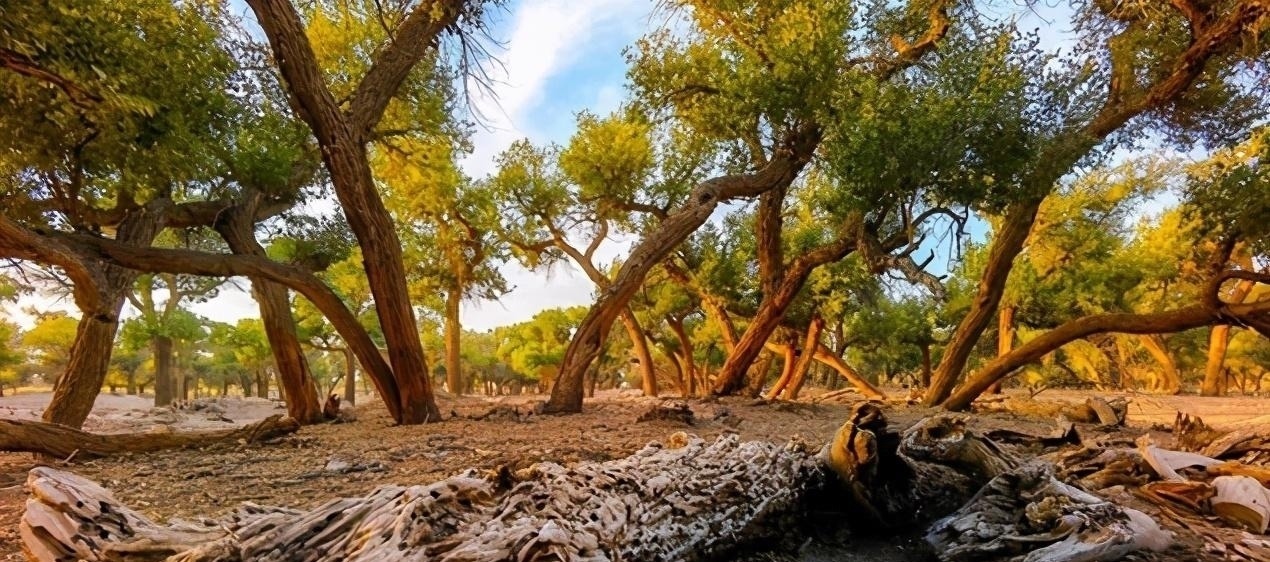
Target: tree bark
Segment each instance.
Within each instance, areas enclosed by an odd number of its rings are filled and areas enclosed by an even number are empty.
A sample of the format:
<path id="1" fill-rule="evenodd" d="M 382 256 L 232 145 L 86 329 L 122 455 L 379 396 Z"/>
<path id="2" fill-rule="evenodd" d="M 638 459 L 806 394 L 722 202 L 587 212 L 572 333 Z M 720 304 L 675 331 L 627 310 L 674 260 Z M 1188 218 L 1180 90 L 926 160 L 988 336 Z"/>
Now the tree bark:
<path id="1" fill-rule="evenodd" d="M 37 453 L 63 459 L 73 455 L 79 460 L 125 453 L 138 453 L 192 446 L 199 447 L 222 441 L 233 442 L 243 440 L 250 443 L 297 431 L 299 425 L 293 420 L 275 415 L 256 423 L 231 429 L 208 431 L 180 432 L 152 432 L 125 434 L 93 434 L 58 424 L 23 420 L 0 419 L 0 451 Z"/>
<path id="2" fill-rule="evenodd" d="M 185 250 L 134 247 L 99 238 L 79 236 L 64 236 L 60 239 L 81 252 L 105 259 L 112 263 L 138 271 L 179 273 L 220 277 L 240 276 L 266 279 L 284 285 L 308 298 L 329 321 L 337 332 L 353 350 L 385 403 L 391 417 L 402 424 L 401 403 L 393 372 L 366 330 L 338 296 L 320 280 L 307 271 L 297 267 L 284 265 L 263 257 L 242 255 L 224 255 Z"/>
<path id="3" fill-rule="evenodd" d="M 640 364 L 642 390 L 645 396 L 657 396 L 659 391 L 656 376 L 656 370 L 648 344 L 645 332 L 632 311 L 628 307 L 621 313 L 621 319 L 628 336 L 632 343 L 633 349 Z"/>
<path id="4" fill-rule="evenodd" d="M 173 342 L 170 337 L 160 335 L 152 338 L 151 343 L 155 368 L 155 406 L 169 406 L 174 399 L 174 383 L 172 369 Z"/>
<path id="5" fill-rule="evenodd" d="M 1223 365 L 1229 340 L 1230 330 L 1230 325 L 1220 325 L 1211 327 L 1205 371 L 1205 375 L 1201 388 L 1201 396 L 1219 396 L 1223 394 L 1222 382 Z M 1232 292 L 1230 299 L 1233 302 L 1242 302 L 1256 284 L 1250 280 L 1245 280 L 1238 283 Z"/>
<path id="6" fill-rule="evenodd" d="M 697 369 L 695 364 L 693 344 L 684 326 L 684 318 L 676 316 L 667 316 L 666 321 L 678 340 L 682 359 L 682 367 L 687 383 L 685 396 L 696 396 L 696 379 Z"/>
<path id="7" fill-rule="evenodd" d="M 792 379 L 798 359 L 798 352 L 796 348 L 793 344 L 786 344 L 782 350 L 782 371 L 776 382 L 772 386 L 764 397 L 769 400 L 775 399 L 786 387 Z"/>
<path id="8" fill-rule="evenodd" d="M 921 364 L 921 377 L 920 381 L 923 389 L 929 388 L 931 381 L 932 367 L 930 343 L 924 343 L 920 345 L 922 357 Z"/>
<path id="9" fill-rule="evenodd" d="M 886 394 L 863 377 L 846 363 L 841 356 L 822 343 L 817 346 L 814 356 L 814 359 L 831 368 L 868 399 L 875 400 L 886 400 Z M 789 344 L 780 344 L 769 341 L 766 346 L 769 350 L 780 353 L 784 353 Z"/>
<path id="10" fill-rule="evenodd" d="M 1161 376 L 1154 378 L 1155 386 L 1151 389 L 1167 394 L 1178 394 L 1181 389 L 1181 380 L 1174 359 L 1162 337 L 1158 334 L 1145 334 L 1140 336 L 1140 341 L 1144 347 L 1162 368 Z"/>
<path id="11" fill-rule="evenodd" d="M 1014 317 L 1015 319 L 1015 308 L 1012 304 L 999 309 L 998 320 L 998 335 L 997 356 L 999 357 L 1009 353 L 1012 349 L 1015 332 Z M 1002 381 L 998 381 L 988 388 L 988 394 L 1001 394 Z"/>
<path id="12" fill-rule="evenodd" d="M 447 388 L 450 393 L 457 396 L 463 394 L 463 377 L 461 359 L 461 328 L 460 317 L 461 291 L 455 287 L 451 287 L 446 296 L 444 326 L 446 377 Z"/>
<path id="13" fill-rule="evenodd" d="M 824 325 L 824 320 L 817 314 L 810 323 L 802 353 L 798 358 L 792 374 L 792 379 L 785 392 L 785 400 L 796 400 L 816 354 L 816 350 L 820 347 L 819 337 Z"/>
<path id="14" fill-rule="evenodd" d="M 321 423 L 324 418 L 306 357 L 300 344 L 287 288 L 267 280 L 252 278 L 251 283 L 253 296 L 257 301 L 263 325 L 271 349 L 282 386 L 285 390 L 288 415 L 303 425 Z M 224 219 L 216 224 L 217 230 L 234 254 L 266 257 L 266 252 L 254 236 L 256 211 L 262 199 L 260 193 L 250 192 L 244 195 L 246 202 L 228 210 L 223 215 Z"/>
<path id="15" fill-rule="evenodd" d="M 348 115 L 341 111 L 339 103 L 328 90 L 300 18 L 289 0 L 248 0 L 273 49 L 279 69 L 298 105 L 299 113 L 315 135 L 335 191 L 364 256 L 364 266 L 388 349 L 397 391 L 400 424 L 414 424 L 440 420 L 408 292 L 401 245 L 393 221 L 376 189 L 364 143 L 386 106 L 411 69 L 432 47 L 432 41 L 457 19 L 461 1 L 423 3 L 416 7 L 398 28 L 393 42 L 382 52 L 358 87 Z"/>
<path id="16" fill-rule="evenodd" d="M 1171 333 L 1198 327 L 1232 322 L 1266 324 L 1270 315 L 1270 300 L 1247 304 L 1223 304 L 1216 308 L 1210 303 L 1198 304 L 1171 311 L 1146 314 L 1119 313 L 1087 316 L 1070 321 L 1037 337 L 1006 355 L 993 360 L 968 380 L 941 405 L 946 409 L 963 410 L 995 381 L 1008 375 L 1016 369 L 1038 359 L 1071 341 L 1096 334 L 1113 332 L 1120 333 L 1145 334 Z M 1229 272 L 1217 281 L 1231 276 Z"/>
<path id="17" fill-rule="evenodd" d="M 815 268 L 841 259 L 855 249 L 854 238 L 859 223 L 844 228 L 847 234 L 835 241 L 799 256 L 787 267 L 777 288 L 769 295 L 765 295 L 755 316 L 751 321 L 733 352 L 729 355 L 717 376 L 712 392 L 717 395 L 734 394 L 742 385 L 745 372 L 783 319 L 785 312 L 792 303 L 808 277 Z"/>
<path id="18" fill-rule="evenodd" d="M 341 349 L 345 359 L 344 402 L 351 407 L 356 404 L 356 359 L 351 349 L 347 345 Z"/>
<path id="19" fill-rule="evenodd" d="M 1243 2 L 1221 14 L 1213 14 L 1212 22 L 1202 30 L 1194 30 L 1189 47 L 1175 59 L 1165 73 L 1143 92 L 1128 96 L 1119 90 L 1123 85 L 1137 83 L 1137 77 L 1116 75 L 1126 69 L 1114 68 L 1106 103 L 1091 121 L 1077 129 L 1062 133 L 1037 160 L 1038 164 L 1021 182 L 1022 192 L 1033 194 L 1007 206 L 1002 229 L 994 238 L 989 251 L 989 258 L 970 311 L 958 326 L 948 344 L 923 402 L 930 407 L 947 399 L 961 375 L 972 349 L 990 321 L 1003 293 L 1005 284 L 1015 259 L 1021 253 L 1041 203 L 1062 176 L 1104 139 L 1134 117 L 1166 105 L 1181 96 L 1203 73 L 1209 59 L 1228 50 L 1232 43 L 1239 41 L 1246 28 L 1252 28 L 1270 9 L 1264 2 Z"/>
<path id="20" fill-rule="evenodd" d="M 544 407 L 545 413 L 563 413 L 580 412 L 582 403 L 582 376 L 598 357 L 607 331 L 639 289 L 649 271 L 702 225 L 710 216 L 720 203 L 742 197 L 753 197 L 778 186 L 791 184 L 809 160 L 820 140 L 819 127 L 805 125 L 788 138 L 781 149 L 782 155 L 757 172 L 713 178 L 697 185 L 684 204 L 673 212 L 635 246 L 615 277 L 611 286 L 603 291 L 577 329 L 566 350 L 560 374 Z"/>

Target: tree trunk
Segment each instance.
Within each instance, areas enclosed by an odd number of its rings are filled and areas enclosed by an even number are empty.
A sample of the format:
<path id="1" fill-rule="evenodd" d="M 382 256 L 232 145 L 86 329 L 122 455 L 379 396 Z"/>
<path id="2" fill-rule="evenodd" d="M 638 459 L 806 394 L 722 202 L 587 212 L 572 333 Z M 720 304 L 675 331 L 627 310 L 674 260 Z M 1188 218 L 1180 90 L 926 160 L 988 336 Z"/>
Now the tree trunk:
<path id="1" fill-rule="evenodd" d="M 300 18 L 290 0 L 248 0 L 273 49 L 280 71 L 300 109 L 299 113 L 315 135 L 332 184 L 362 252 L 364 267 L 388 349 L 399 401 L 399 423 L 414 424 L 440 420 L 408 291 L 401 244 L 391 217 L 374 183 L 364 140 L 412 67 L 431 49 L 432 40 L 457 18 L 457 7 L 428 4 L 417 8 L 399 27 L 397 39 L 385 49 L 359 86 L 349 114 L 345 114 L 327 87 Z M 411 36 L 412 40 L 401 39 L 403 34 Z"/>
<path id="2" fill-rule="evenodd" d="M 758 398 L 762 393 L 762 391 L 773 365 L 777 357 L 775 353 L 766 353 L 764 358 L 759 361 L 749 370 L 745 394 L 748 398 Z"/>
<path id="3" fill-rule="evenodd" d="M 717 395 L 730 395 L 738 391 L 743 383 L 744 373 L 756 358 L 773 332 L 784 318 L 784 314 L 803 286 L 808 276 L 819 266 L 840 260 L 854 249 L 854 236 L 857 226 L 849 226 L 845 229 L 848 234 L 832 243 L 822 246 L 795 259 L 787 268 L 777 289 L 769 295 L 765 295 L 755 316 L 751 321 L 733 352 L 729 355 L 717 376 L 712 392 Z"/>
<path id="4" fill-rule="evenodd" d="M 268 280 L 251 278 L 253 296 L 257 302 L 264 329 L 272 352 L 282 387 L 285 391 L 288 414 L 302 425 L 324 422 L 320 403 L 314 386 L 307 359 L 300 344 L 287 288 Z M 234 254 L 266 257 L 266 252 L 255 237 L 255 219 L 262 197 L 258 192 L 250 191 L 244 194 L 245 202 L 224 212 L 222 220 L 217 221 L 216 229 Z"/>
<path id="5" fill-rule="evenodd" d="M 276 414 L 264 420 L 245 426 L 222 430 L 185 432 L 153 432 L 99 435 L 56 424 L 22 420 L 0 420 L 0 451 L 29 452 L 65 459 L 73 454 L 76 458 L 85 459 L 124 453 L 137 453 L 191 446 L 200 447 L 221 441 L 233 443 L 241 440 L 251 443 L 296 431 L 298 425 L 294 420 Z"/>
<path id="6" fill-rule="evenodd" d="M 1015 334 L 1015 326 L 1014 322 L 1015 312 L 1015 307 L 1012 305 L 1008 305 L 999 309 L 998 322 L 998 335 L 997 356 L 999 357 L 1009 353 L 1013 347 L 1013 342 Z M 990 394 L 1001 394 L 1002 381 L 997 381 L 986 391 Z"/>
<path id="7" fill-rule="evenodd" d="M 694 351 L 692 342 L 685 328 L 683 317 L 667 316 L 666 321 L 678 340 L 687 386 L 685 396 L 696 396 L 696 378 L 697 370 L 694 360 Z"/>
<path id="8" fill-rule="evenodd" d="M 796 400 L 816 354 L 816 350 L 820 347 L 819 337 L 824 325 L 824 320 L 817 314 L 810 323 L 802 353 L 798 358 L 792 374 L 792 379 L 785 392 L 785 400 Z"/>
<path id="9" fill-rule="evenodd" d="M 356 369 L 355 356 L 349 347 L 346 346 L 341 349 L 345 359 L 344 402 L 350 406 L 355 405 L 356 391 L 356 379 L 355 381 Z"/>
<path id="10" fill-rule="evenodd" d="M 644 331 L 628 306 L 621 314 L 621 319 L 628 336 L 632 343 L 633 349 L 640 364 L 642 390 L 645 396 L 658 396 L 658 387 L 656 377 L 656 370 Z"/>
<path id="11" fill-rule="evenodd" d="M 1193 328 L 1235 321 L 1245 323 L 1265 323 L 1270 313 L 1270 300 L 1251 304 L 1226 304 L 1215 310 L 1208 304 L 1197 304 L 1171 311 L 1147 314 L 1116 313 L 1082 317 L 1065 323 L 1037 337 L 1003 357 L 997 358 L 981 369 L 941 405 L 951 410 L 964 410 L 993 382 L 1008 375 L 1016 369 L 1038 359 L 1073 340 L 1101 333 L 1122 333 L 1145 334 L 1171 333 Z"/>
<path id="12" fill-rule="evenodd" d="M 107 374 L 123 305 L 137 278 L 137 272 L 110 264 L 102 263 L 89 257 L 77 256 L 78 261 L 99 273 L 99 283 L 91 287 L 87 281 L 73 279 L 77 295 L 82 292 L 91 294 L 96 297 L 98 309 L 81 310 L 81 318 L 69 353 L 66 371 L 60 376 L 54 385 L 52 397 L 42 416 L 44 421 L 80 428 L 90 412 Z M 158 204 L 131 211 L 118 227 L 115 238 L 119 243 L 149 246 L 162 228 L 163 210 Z"/>
<path id="13" fill-rule="evenodd" d="M 1223 392 L 1221 381 L 1222 369 L 1229 341 L 1230 325 L 1219 325 L 1211 328 L 1204 380 L 1201 387 L 1201 396 L 1220 396 Z M 1255 285 L 1252 280 L 1244 280 L 1237 284 L 1230 297 L 1230 302 L 1242 302 Z"/>
<path id="14" fill-rule="evenodd" d="M 269 389 L 269 374 L 266 368 L 257 369 L 255 376 L 255 388 L 256 396 L 267 399 L 270 398 Z"/>
<path id="15" fill-rule="evenodd" d="M 1159 377 L 1154 378 L 1155 387 L 1151 389 L 1167 394 L 1178 394 L 1181 389 L 1181 379 L 1172 355 L 1162 337 L 1158 334 L 1145 334 L 1140 336 L 1140 341 L 1149 354 L 1158 362 L 1162 370 Z"/>
<path id="16" fill-rule="evenodd" d="M 754 173 L 713 178 L 697 185 L 682 206 L 674 211 L 634 247 L 608 289 L 602 293 L 578 327 L 565 352 L 559 377 L 544 408 L 545 413 L 580 412 L 582 403 L 582 376 L 598 357 L 608 330 L 642 285 L 648 272 L 708 220 L 719 203 L 741 197 L 753 197 L 778 186 L 791 184 L 809 160 L 820 140 L 818 127 L 808 126 L 800 129 L 784 141 L 787 149 L 762 169 Z"/>
<path id="17" fill-rule="evenodd" d="M 789 384 L 793 377 L 799 354 L 794 344 L 789 344 L 784 347 L 782 355 L 782 369 L 781 374 L 773 385 L 764 397 L 769 400 L 775 399 L 786 387 Z"/>
<path id="18" fill-rule="evenodd" d="M 169 406 L 174 399 L 174 382 L 172 372 L 172 351 L 173 343 L 170 337 L 160 335 L 152 338 L 151 343 L 155 368 L 155 406 Z"/>
<path id="19" fill-rule="evenodd" d="M 947 398 L 959 379 L 973 349 L 994 315 L 1005 288 L 1005 284 L 1016 258 L 1022 251 L 1044 196 L 1016 202 L 1007 208 L 1002 227 L 993 237 L 986 266 L 979 282 L 976 298 L 972 302 L 970 310 L 957 327 L 946 346 L 941 360 L 934 374 L 923 401 L 926 406 L 934 406 Z"/>
<path id="20" fill-rule="evenodd" d="M 921 366 L 921 384 L 923 389 L 929 388 L 931 381 L 932 366 L 931 357 L 931 343 L 924 343 L 920 346 L 922 355 Z"/>
<path id="21" fill-rule="evenodd" d="M 458 288 L 451 287 L 447 293 L 445 305 L 444 328 L 446 376 L 447 391 L 457 396 L 463 394 L 463 382 L 461 358 L 461 335 L 460 308 L 462 293 Z"/>

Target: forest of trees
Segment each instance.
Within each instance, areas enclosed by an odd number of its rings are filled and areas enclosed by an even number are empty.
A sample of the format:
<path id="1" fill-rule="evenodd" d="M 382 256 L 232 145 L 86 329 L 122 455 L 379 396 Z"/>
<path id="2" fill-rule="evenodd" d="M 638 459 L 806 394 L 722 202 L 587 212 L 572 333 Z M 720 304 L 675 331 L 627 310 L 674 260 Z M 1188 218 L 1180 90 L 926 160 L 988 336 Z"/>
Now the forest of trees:
<path id="1" fill-rule="evenodd" d="M 299 423 L 321 422 L 323 397 L 373 389 L 397 424 L 439 421 L 435 394 L 548 392 L 547 413 L 576 412 L 598 387 L 687 396 L 743 394 L 794 399 L 809 386 L 856 389 L 870 398 L 902 384 L 930 405 L 959 410 L 1004 384 L 1034 388 L 1078 385 L 1169 393 L 1262 393 L 1270 365 L 1270 7 L 1266 0 L 1072 1 L 1055 26 L 1071 34 L 1061 49 L 1014 22 L 1027 3 L 915 0 L 902 3 L 840 0 L 676 0 L 658 5 L 668 16 L 628 50 L 626 101 L 612 114 L 579 113 L 573 135 L 561 145 L 517 141 L 498 156 L 488 177 L 469 177 L 458 163 L 475 148 L 469 89 L 484 87 L 499 0 L 247 0 L 249 18 L 217 0 L 64 0 L 7 3 L 0 18 L 0 299 L 15 314 L 22 295 L 63 295 L 79 313 L 29 309 L 29 326 L 0 318 L 0 391 L 45 382 L 55 390 L 44 421 L 80 427 L 99 392 L 153 393 L 157 405 L 208 394 L 279 395 Z M 461 303 L 502 299 L 512 289 L 502 272 L 513 263 L 535 271 L 577 267 L 595 287 L 591 306 L 543 310 L 531 319 L 486 331 L 464 330 Z M 189 309 L 232 287 L 250 288 L 260 316 L 230 325 L 201 318 Z M 607 264 L 596 251 L 612 239 L 633 241 L 623 255 Z"/>

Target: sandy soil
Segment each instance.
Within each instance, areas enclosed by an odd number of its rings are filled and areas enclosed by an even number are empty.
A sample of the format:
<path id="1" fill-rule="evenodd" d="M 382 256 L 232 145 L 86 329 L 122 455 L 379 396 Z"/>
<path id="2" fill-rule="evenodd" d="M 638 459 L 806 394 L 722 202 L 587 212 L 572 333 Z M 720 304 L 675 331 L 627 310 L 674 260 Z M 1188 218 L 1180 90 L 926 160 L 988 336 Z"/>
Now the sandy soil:
<path id="1" fill-rule="evenodd" d="M 110 488 L 120 500 L 156 519 L 218 517 L 243 501 L 308 508 L 338 496 L 361 495 L 384 483 L 407 484 L 433 482 L 469 467 L 494 468 L 505 464 L 517 468 L 545 460 L 559 462 L 600 461 L 626 456 L 652 440 L 660 440 L 679 430 L 709 438 L 725 432 L 739 432 L 744 439 L 783 442 L 795 437 L 814 442 L 826 441 L 846 416 L 852 403 L 789 403 L 759 404 L 743 398 L 689 402 L 696 418 L 692 426 L 670 421 L 635 422 L 658 400 L 638 396 L 638 391 L 610 391 L 589 402 L 581 415 L 543 417 L 528 414 L 538 396 L 493 399 L 442 397 L 440 407 L 451 417 L 445 423 L 395 428 L 380 405 L 363 399 L 356 422 L 308 427 L 268 445 L 225 444 L 196 449 L 75 462 L 73 470 Z M 103 395 L 85 428 L 97 432 L 142 431 L 153 425 L 169 425 L 176 429 L 222 428 L 254 421 L 280 411 L 275 403 L 261 399 L 226 399 L 200 410 L 152 409 L 143 398 Z M 1131 396 L 1130 423 L 1140 427 L 1171 423 L 1179 408 L 1229 426 L 1270 415 L 1270 400 L 1250 398 L 1203 399 L 1196 397 Z M 21 560 L 15 527 L 25 498 L 22 482 L 35 461 L 29 454 L 0 453 L 0 560 Z M 1046 433 L 1054 422 L 997 413 L 976 417 L 973 424 L 983 429 L 1002 427 Z M 47 394 L 0 398 L 0 417 L 36 418 L 47 399 Z M 900 403 L 888 405 L 888 416 L 896 423 L 908 424 L 934 412 Z M 861 560 L 913 560 L 905 546 L 881 544 L 895 553 L 878 552 Z M 1084 401 L 1088 392 L 1046 391 L 1038 399 Z M 498 406 L 508 406 L 521 414 L 472 420 Z M 346 473 L 328 469 L 346 462 L 355 469 Z"/>

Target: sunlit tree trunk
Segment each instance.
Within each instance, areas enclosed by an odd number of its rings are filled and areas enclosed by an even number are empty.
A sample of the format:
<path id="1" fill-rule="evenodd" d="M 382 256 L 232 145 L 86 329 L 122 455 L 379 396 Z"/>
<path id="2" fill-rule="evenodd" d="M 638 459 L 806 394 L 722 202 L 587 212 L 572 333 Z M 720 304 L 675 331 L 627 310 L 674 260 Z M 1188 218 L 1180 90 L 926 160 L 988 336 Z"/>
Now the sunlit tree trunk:
<path id="1" fill-rule="evenodd" d="M 344 402 L 350 406 L 355 405 L 356 401 L 356 359 L 352 351 L 349 347 L 346 346 L 341 349 L 345 359 Z"/>
<path id="2" fill-rule="evenodd" d="M 792 375 L 792 379 L 785 391 L 785 400 L 796 400 L 805 380 L 807 373 L 813 362 L 816 352 L 820 345 L 819 337 L 824 325 L 824 320 L 817 314 L 810 323 L 806 337 L 806 341 L 796 362 Z"/>
<path id="3" fill-rule="evenodd" d="M 1146 334 L 1139 337 L 1142 345 L 1159 365 L 1161 369 L 1158 376 L 1154 378 L 1152 390 L 1167 394 L 1177 394 L 1181 389 L 1181 380 L 1174 358 L 1163 338 L 1158 334 Z"/>
<path id="4" fill-rule="evenodd" d="M 1015 326 L 1014 322 L 1015 312 L 1015 307 L 1011 305 L 1001 307 L 998 317 L 998 337 L 997 356 L 999 357 L 1007 354 L 1012 350 L 1015 333 Z M 988 388 L 988 394 L 1001 394 L 1001 389 L 1002 381 L 998 381 Z"/>
<path id="5" fill-rule="evenodd" d="M 1201 396 L 1219 396 L 1223 394 L 1222 381 L 1223 366 L 1230 336 L 1230 326 L 1224 325 L 1211 327 L 1204 380 L 1201 389 Z M 1248 279 L 1237 284 L 1230 295 L 1230 302 L 1242 302 L 1251 291 L 1255 283 Z"/>
<path id="6" fill-rule="evenodd" d="M 160 335 L 152 338 L 151 343 L 155 368 L 155 380 L 154 384 L 155 390 L 155 406 L 166 406 L 171 404 L 174 399 L 174 383 L 172 370 L 173 350 L 173 340 L 169 337 Z"/>
<path id="7" fill-rule="evenodd" d="M 454 395 L 459 395 L 464 392 L 461 359 L 461 325 L 460 320 L 461 290 L 452 286 L 447 292 L 445 305 L 444 328 L 446 379 L 447 390 Z"/>
<path id="8" fill-rule="evenodd" d="M 656 368 L 649 348 L 646 334 L 632 311 L 628 307 L 621 313 L 621 320 L 629 338 L 636 358 L 639 362 L 640 367 L 642 390 L 645 396 L 658 396 L 658 387 L 656 377 Z"/>

